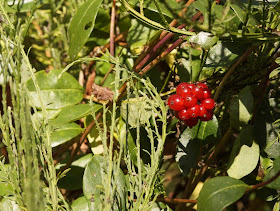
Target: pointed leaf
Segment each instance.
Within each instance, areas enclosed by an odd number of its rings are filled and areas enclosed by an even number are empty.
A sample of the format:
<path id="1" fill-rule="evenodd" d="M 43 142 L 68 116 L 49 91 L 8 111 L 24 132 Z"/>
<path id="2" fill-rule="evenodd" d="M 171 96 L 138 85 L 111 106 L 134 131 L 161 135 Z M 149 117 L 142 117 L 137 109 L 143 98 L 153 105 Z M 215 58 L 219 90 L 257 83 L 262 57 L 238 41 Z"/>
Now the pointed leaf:
<path id="1" fill-rule="evenodd" d="M 259 159 L 260 151 L 259 146 L 255 141 L 253 129 L 254 128 L 250 125 L 246 125 L 241 131 L 237 139 L 234 144 L 231 154 L 230 162 L 229 167 L 227 171 L 228 175 L 233 178 L 239 179 L 251 173 L 256 167 L 258 163 Z"/>
<path id="2" fill-rule="evenodd" d="M 80 134 L 83 130 L 80 126 L 75 123 L 72 122 L 72 123 L 62 125 L 54 129 L 54 130 L 51 134 L 51 146 L 54 147 L 55 147 L 68 141 Z"/>
<path id="3" fill-rule="evenodd" d="M 95 21 L 95 19 L 97 15 L 98 10 L 102 2 L 102 0 L 87 0 L 77 10 L 70 23 L 68 31 L 69 41 L 69 49 L 68 53 L 72 59 L 76 58 L 78 54 L 86 42 L 92 31 L 94 27 Z"/>
<path id="4" fill-rule="evenodd" d="M 73 211 L 89 211 L 88 202 L 84 196 L 78 198 L 73 202 L 71 207 Z"/>
<path id="5" fill-rule="evenodd" d="M 204 184 L 198 198 L 197 202 L 198 210 L 201 211 L 219 211 L 238 200 L 238 199 L 242 197 L 246 190 L 249 186 L 243 182 L 239 180 L 238 180 L 228 177 L 224 176 L 226 177 L 217 177 L 207 180 Z"/>
<path id="6" fill-rule="evenodd" d="M 79 103 L 83 99 L 83 95 L 84 91 L 78 82 L 73 76 L 66 72 L 65 72 L 60 76 L 62 77 L 58 77 L 62 70 L 51 70 L 48 74 L 44 71 L 40 71 L 35 74 L 37 83 L 40 89 L 40 93 L 38 93 L 36 89 L 33 81 L 31 78 L 26 82 L 29 93 L 30 99 L 30 104 L 38 108 L 41 108 L 41 104 L 40 100 L 41 99 L 46 109 L 58 109 Z"/>
<path id="7" fill-rule="evenodd" d="M 92 113 L 92 109 L 90 105 L 88 104 L 80 104 L 64 108 L 54 120 L 49 123 L 54 126 L 69 123 L 80 119 Z M 102 108 L 102 105 L 93 103 L 94 111 L 96 112 Z"/>
<path id="8" fill-rule="evenodd" d="M 274 165 L 273 167 L 269 172 L 264 178 L 264 181 L 266 181 L 276 175 L 280 170 L 280 157 L 279 157 L 274 161 Z M 266 186 L 270 188 L 276 189 L 280 189 L 280 175 L 277 179 L 267 185 Z"/>
<path id="9" fill-rule="evenodd" d="M 253 96 L 251 90 L 249 86 L 248 86 L 243 89 L 242 89 L 240 93 L 232 99 L 230 107 L 230 120 L 231 126 L 237 129 L 247 124 L 249 121 L 251 117 L 251 114 L 253 110 L 253 103 L 254 101 Z"/>
<path id="10" fill-rule="evenodd" d="M 216 140 L 220 135 L 220 133 L 218 123 L 216 117 L 214 116 L 212 120 L 207 122 L 199 122 L 195 127 L 191 128 L 187 128 L 182 134 L 179 140 L 177 147 L 176 161 L 178 164 L 183 174 L 186 175 L 189 173 L 190 169 L 196 167 L 197 163 L 197 157 L 199 154 L 201 146 L 204 143 L 208 143 L 213 140 Z"/>
<path id="11" fill-rule="evenodd" d="M 92 159 L 88 164 L 85 170 L 83 181 L 83 192 L 85 196 L 90 204 L 90 210 L 102 210 L 102 198 L 105 196 L 102 196 L 105 187 L 103 186 L 104 182 L 108 183 L 110 181 L 104 181 L 104 179 L 108 170 L 108 162 L 106 162 L 102 156 L 98 155 L 94 155 Z M 120 168 L 117 176 L 115 171 L 113 174 L 116 179 L 116 194 L 114 199 L 114 203 L 113 210 L 124 210 L 126 205 L 125 206 L 126 196 L 126 187 L 125 178 L 121 169 Z"/>

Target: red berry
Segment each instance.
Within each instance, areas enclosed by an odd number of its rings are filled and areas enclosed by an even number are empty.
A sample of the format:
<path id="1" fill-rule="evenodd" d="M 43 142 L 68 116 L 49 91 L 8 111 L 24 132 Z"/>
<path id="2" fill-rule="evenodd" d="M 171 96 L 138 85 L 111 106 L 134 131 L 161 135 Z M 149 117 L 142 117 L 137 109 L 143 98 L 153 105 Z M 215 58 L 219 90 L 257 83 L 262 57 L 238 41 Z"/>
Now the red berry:
<path id="1" fill-rule="evenodd" d="M 204 99 L 209 98 L 211 98 L 211 91 L 208 89 L 204 89 L 203 92 L 203 97 Z"/>
<path id="2" fill-rule="evenodd" d="M 201 105 L 207 109 L 208 110 L 212 110 L 215 106 L 215 101 L 211 98 L 205 98 L 207 99 L 203 99 L 201 102 Z"/>
<path id="3" fill-rule="evenodd" d="M 203 88 L 200 87 L 196 87 L 192 89 L 192 95 L 196 97 L 197 99 L 198 100 L 203 98 Z"/>
<path id="4" fill-rule="evenodd" d="M 187 87 L 191 89 L 193 89 L 197 86 L 195 84 L 191 83 L 187 83 Z"/>
<path id="5" fill-rule="evenodd" d="M 210 121 L 212 119 L 213 115 L 213 111 L 211 110 L 207 110 L 205 114 L 204 113 L 203 117 L 200 117 L 200 120 L 203 121 Z"/>
<path id="6" fill-rule="evenodd" d="M 208 86 L 206 84 L 202 83 L 199 83 L 195 84 L 199 87 L 200 87 L 204 89 L 208 89 Z"/>
<path id="7" fill-rule="evenodd" d="M 177 88 L 176 89 L 176 93 L 183 97 L 184 98 L 189 95 L 191 95 L 192 92 L 190 88 L 184 85 L 181 85 L 182 84 L 184 84 L 182 83 L 180 84 L 179 84 Z M 188 83 L 184 83 L 185 84 L 186 84 Z"/>
<path id="8" fill-rule="evenodd" d="M 188 108 L 188 112 L 190 117 L 194 118 L 199 116 L 200 112 L 200 106 L 199 105 L 195 105 L 192 107 Z"/>
<path id="9" fill-rule="evenodd" d="M 168 104 L 170 108 L 171 109 L 176 111 L 180 111 L 180 110 L 184 109 L 184 100 L 180 95 L 176 94 L 172 95 L 171 95 L 168 100 Z"/>
<path id="10" fill-rule="evenodd" d="M 187 96 L 186 98 L 185 96 L 184 102 L 184 106 L 187 107 L 191 107 L 197 104 L 197 99 L 193 96 Z"/>
<path id="11" fill-rule="evenodd" d="M 185 120 L 189 119 L 189 115 L 187 110 L 185 109 L 184 109 L 180 111 L 179 110 L 178 115 L 179 119 L 184 121 Z"/>
<path id="12" fill-rule="evenodd" d="M 207 112 L 206 108 L 200 105 L 199 107 L 200 109 L 199 117 L 203 117 L 206 113 Z"/>
<path id="13" fill-rule="evenodd" d="M 198 118 L 190 118 L 186 120 L 185 119 L 184 123 L 191 128 L 197 124 L 198 122 Z"/>

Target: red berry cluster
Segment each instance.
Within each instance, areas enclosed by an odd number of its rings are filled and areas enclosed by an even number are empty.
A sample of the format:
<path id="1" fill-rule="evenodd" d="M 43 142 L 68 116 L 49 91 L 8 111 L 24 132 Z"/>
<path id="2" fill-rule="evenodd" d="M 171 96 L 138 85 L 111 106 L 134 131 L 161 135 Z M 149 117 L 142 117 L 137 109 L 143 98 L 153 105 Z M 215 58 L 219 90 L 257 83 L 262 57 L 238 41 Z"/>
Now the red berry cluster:
<path id="1" fill-rule="evenodd" d="M 215 106 L 215 101 L 211 97 L 211 92 L 207 85 L 203 83 L 199 83 L 195 84 L 183 82 L 178 85 L 176 89 L 176 94 L 171 95 L 168 100 L 168 104 L 170 109 L 174 110 L 177 118 L 183 121 L 187 126 L 192 127 L 198 123 L 198 118 L 202 121 L 208 121 L 212 119 L 213 115 L 213 110 L 212 110 Z"/>

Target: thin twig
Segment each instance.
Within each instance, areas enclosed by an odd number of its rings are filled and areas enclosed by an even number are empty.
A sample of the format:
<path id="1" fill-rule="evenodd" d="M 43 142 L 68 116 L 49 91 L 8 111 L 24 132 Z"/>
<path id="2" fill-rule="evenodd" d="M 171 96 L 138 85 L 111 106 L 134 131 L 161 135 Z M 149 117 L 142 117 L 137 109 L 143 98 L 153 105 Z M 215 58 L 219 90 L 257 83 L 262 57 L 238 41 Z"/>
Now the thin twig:
<path id="1" fill-rule="evenodd" d="M 279 170 L 276 175 L 275 175 L 271 178 L 268 180 L 255 185 L 251 185 L 251 187 L 247 189 L 247 191 L 254 190 L 258 189 L 267 185 L 277 179 L 280 175 L 280 170 Z"/>
<path id="2" fill-rule="evenodd" d="M 175 204 L 179 203 L 183 203 L 184 204 L 189 203 L 196 204 L 197 202 L 197 200 L 183 199 L 176 199 L 178 198 L 172 199 L 166 197 L 164 198 L 157 198 L 156 201 L 159 202 L 175 203 Z"/>

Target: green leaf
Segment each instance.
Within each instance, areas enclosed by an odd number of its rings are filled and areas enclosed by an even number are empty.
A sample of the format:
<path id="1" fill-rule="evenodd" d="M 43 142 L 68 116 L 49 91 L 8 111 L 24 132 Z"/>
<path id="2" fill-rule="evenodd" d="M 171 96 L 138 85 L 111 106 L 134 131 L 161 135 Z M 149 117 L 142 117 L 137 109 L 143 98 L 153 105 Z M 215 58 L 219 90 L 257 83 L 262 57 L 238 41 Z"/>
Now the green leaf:
<path id="1" fill-rule="evenodd" d="M 148 44 L 149 41 L 152 37 L 156 31 L 156 30 L 153 29 L 148 27 L 141 22 L 135 19 L 132 19 L 131 22 L 131 26 L 128 32 L 127 39 L 127 43 L 129 44 L 131 51 L 134 55 L 138 55 L 144 50 L 144 46 Z"/>
<path id="2" fill-rule="evenodd" d="M 268 174 L 264 177 L 263 181 L 267 181 L 268 180 L 277 174 L 280 170 L 280 157 L 278 157 L 274 162 L 273 168 L 270 170 Z M 267 185 L 266 186 L 273 189 L 280 189 L 280 176 L 272 182 Z"/>
<path id="3" fill-rule="evenodd" d="M 89 211 L 88 202 L 84 196 L 78 198 L 73 202 L 71 207 L 73 211 Z"/>
<path id="4" fill-rule="evenodd" d="M 38 108 L 41 108 L 41 103 L 39 98 L 39 94 L 43 103 L 46 109 L 58 109 L 79 103 L 83 99 L 83 95 L 84 91 L 76 79 L 70 74 L 66 72 L 63 73 L 60 78 L 58 77 L 62 70 L 51 70 L 48 74 L 44 71 L 40 71 L 35 74 L 37 83 L 40 89 L 40 94 L 36 89 L 32 79 L 31 78 L 26 82 L 29 93 L 30 99 L 30 104 Z"/>
<path id="5" fill-rule="evenodd" d="M 51 134 L 51 146 L 54 147 L 55 147 L 66 142 L 79 135 L 83 130 L 80 126 L 75 123 L 72 122 L 72 123 L 65 124 L 58 127 L 54 129 L 54 130 Z"/>
<path id="6" fill-rule="evenodd" d="M 225 177 L 217 177 L 207 180 L 204 184 L 199 195 L 197 202 L 198 210 L 201 211 L 219 211 L 238 200 L 238 199 L 242 197 L 246 190 L 249 186 L 243 182 L 229 177 L 223 176 Z"/>
<path id="7" fill-rule="evenodd" d="M 87 0 L 85 3 L 78 8 L 69 25 L 68 31 L 69 41 L 69 50 L 68 52 L 72 60 L 76 58 L 78 54 L 86 42 L 90 35 L 94 27 L 95 21 L 95 19 L 97 15 L 98 10 L 102 2 L 102 0 Z"/>
<path id="8" fill-rule="evenodd" d="M 180 5 L 177 1 L 173 0 L 167 0 L 163 1 L 158 1 L 158 3 L 163 15 L 169 16 L 169 17 L 174 19 L 174 18 L 178 17 L 179 11 L 180 13 L 182 9 L 182 5 Z M 150 10 L 151 11 L 158 13 L 157 7 L 155 5 L 153 0 L 145 0 L 143 4 L 143 8 L 146 8 Z M 131 6 L 135 5 L 139 6 L 139 0 L 132 0 L 128 1 Z M 145 14 L 146 16 L 146 13 Z M 158 15 L 159 17 L 159 14 Z"/>
<path id="9" fill-rule="evenodd" d="M 66 173 L 66 175 L 59 180 L 57 184 L 59 188 L 61 188 L 71 190 L 78 190 L 82 188 L 82 184 L 84 171 L 85 169 L 78 166 L 72 166 L 74 165 L 70 166 L 70 170 Z"/>
<path id="10" fill-rule="evenodd" d="M 149 102 L 141 100 L 142 98 L 136 99 L 138 98 L 132 98 L 128 100 L 130 101 L 124 100 L 126 101 L 122 101 L 121 110 L 121 114 L 124 119 L 128 121 L 129 125 L 133 127 L 137 127 L 137 123 L 139 119 L 140 124 L 144 124 L 151 116 L 153 112 L 151 102 Z"/>
<path id="11" fill-rule="evenodd" d="M 103 193 L 105 187 L 103 186 L 104 182 L 108 183 L 110 181 L 104 181 L 106 174 L 104 173 L 108 171 L 108 162 L 110 161 L 105 161 L 103 157 L 99 155 L 94 155 L 92 159 L 88 164 L 85 171 L 83 179 L 83 192 L 86 198 L 90 204 L 90 210 L 102 210 L 102 198 L 105 196 L 101 196 Z M 114 201 L 113 210 L 125 210 L 126 204 L 125 205 L 126 199 L 126 187 L 125 178 L 123 174 L 120 168 L 117 176 L 115 171 L 113 174 L 116 181 L 116 193 L 114 196 Z"/>
<path id="12" fill-rule="evenodd" d="M 228 67 L 241 55 L 245 52 L 248 46 L 247 44 L 234 42 L 222 42 L 218 41 L 217 44 L 212 47 L 209 51 L 208 56 L 206 60 L 205 67 Z"/>
<path id="13" fill-rule="evenodd" d="M 203 48 L 206 49 L 211 49 L 209 48 L 216 44 L 219 39 L 218 37 L 213 35 L 213 34 L 206 32 L 200 32 L 196 35 L 192 36 L 189 38 L 189 42 L 193 42 L 198 44 L 199 45 Z"/>
<path id="14" fill-rule="evenodd" d="M 242 129 L 237 139 L 234 143 L 233 149 L 232 149 L 229 167 L 227 171 L 228 175 L 233 178 L 238 179 L 239 179 L 249 174 L 255 169 L 257 165 L 259 160 L 260 152 L 259 146 L 255 141 L 253 127 L 250 125 L 248 125 L 243 128 Z"/>
<path id="15" fill-rule="evenodd" d="M 123 118 L 120 118 L 119 123 L 119 125 L 120 137 L 117 137 L 117 138 L 119 142 L 127 140 L 125 141 L 127 142 L 123 144 L 127 144 L 130 156 L 132 161 L 134 165 L 138 167 L 137 158 L 137 150 L 136 145 L 132 136 L 131 133 L 127 127 L 125 122 L 124 122 Z M 141 164 L 143 164 L 143 162 L 141 159 Z"/>
<path id="16" fill-rule="evenodd" d="M 96 127 L 95 125 L 90 131 L 88 135 L 87 136 L 88 140 L 90 144 L 91 149 L 94 155 L 95 154 L 102 154 L 104 150 L 102 142 L 102 138 L 100 137 L 99 132 Z M 91 116 L 87 116 L 85 122 L 85 127 L 86 127 L 93 121 L 93 117 L 90 115 Z"/>
<path id="17" fill-rule="evenodd" d="M 253 103 L 254 101 L 253 96 L 251 90 L 249 86 L 248 86 L 244 88 L 243 88 L 238 95 L 239 96 L 234 96 L 234 97 L 231 102 L 230 109 L 230 120 L 231 126 L 237 129 L 247 124 L 249 121 L 251 117 L 251 114 L 253 110 Z"/>
<path id="18" fill-rule="evenodd" d="M 75 121 L 80 119 L 91 114 L 92 113 L 92 109 L 90 105 L 88 104 L 80 104 L 64 108 L 54 120 L 49 123 L 53 126 L 60 125 L 61 125 Z M 93 108 L 95 112 L 96 112 L 102 108 L 102 105 L 93 103 Z"/>
<path id="19" fill-rule="evenodd" d="M 191 128 L 187 128 L 182 134 L 179 140 L 177 147 L 176 161 L 179 165 L 180 169 L 185 176 L 189 173 L 190 169 L 196 167 L 197 163 L 197 157 L 199 154 L 201 146 L 204 143 L 210 143 L 208 142 L 218 139 L 216 138 L 220 136 L 219 125 L 218 127 L 218 122 L 215 116 L 214 116 L 212 120 L 207 122 L 199 122 L 195 127 Z"/>

